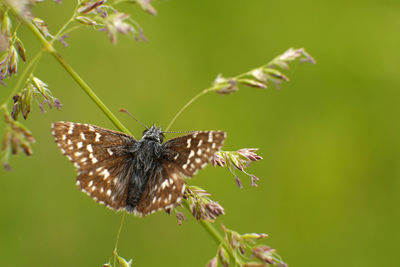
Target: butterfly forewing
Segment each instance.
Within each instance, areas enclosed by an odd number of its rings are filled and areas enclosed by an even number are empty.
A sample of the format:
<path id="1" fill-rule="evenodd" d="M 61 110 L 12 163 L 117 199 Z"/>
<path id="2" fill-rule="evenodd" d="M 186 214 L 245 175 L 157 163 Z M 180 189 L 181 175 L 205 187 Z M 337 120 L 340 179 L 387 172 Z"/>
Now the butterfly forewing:
<path id="1" fill-rule="evenodd" d="M 172 156 L 172 163 L 175 168 L 186 177 L 190 177 L 194 175 L 207 164 L 210 162 L 213 156 L 222 146 L 226 136 L 225 132 L 221 131 L 203 131 L 175 138 L 170 140 L 165 143 L 166 148 L 176 152 L 176 154 Z"/>
<path id="2" fill-rule="evenodd" d="M 100 203 L 104 204 L 114 209 L 119 209 L 124 208 L 131 168 L 129 168 L 130 160 L 127 156 L 127 148 L 135 142 L 133 138 L 125 134 L 109 130 L 92 125 L 67 122 L 57 122 L 53 124 L 53 134 L 61 150 L 74 164 L 78 171 L 77 184 L 82 191 L 86 193 Z"/>

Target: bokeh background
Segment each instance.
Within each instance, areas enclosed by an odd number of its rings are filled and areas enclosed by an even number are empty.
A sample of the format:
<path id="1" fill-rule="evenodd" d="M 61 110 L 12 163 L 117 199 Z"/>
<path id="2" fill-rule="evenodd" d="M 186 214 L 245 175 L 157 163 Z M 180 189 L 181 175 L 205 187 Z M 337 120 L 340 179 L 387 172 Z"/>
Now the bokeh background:
<path id="1" fill-rule="evenodd" d="M 241 176 L 245 188 L 239 189 L 231 175 L 223 169 L 208 167 L 189 182 L 207 189 L 225 208 L 227 214 L 217 221 L 239 232 L 264 232 L 270 235 L 266 243 L 277 249 L 289 266 L 395 266 L 399 265 L 400 219 L 400 161 L 399 93 L 400 4 L 399 0 L 341 1 L 268 1 L 264 0 L 242 1 L 197 1 L 171 0 L 154 2 L 159 14 L 154 18 L 133 5 L 122 6 L 142 25 L 149 42 L 137 42 L 125 36 L 120 37 L 117 46 L 111 45 L 105 34 L 85 29 L 70 35 L 68 48 L 58 47 L 63 56 L 94 89 L 113 112 L 124 106 L 145 124 L 155 123 L 165 127 L 180 107 L 199 91 L 209 86 L 218 73 L 233 76 L 263 64 L 290 47 L 303 47 L 313 55 L 318 65 L 295 63 L 287 73 L 292 80 L 278 89 L 241 88 L 237 93 L 227 96 L 209 94 L 193 104 L 177 121 L 172 130 L 180 131 L 189 130 L 222 129 L 229 133 L 225 149 L 231 150 L 247 147 L 257 147 L 264 160 L 253 165 L 250 171 L 260 177 L 259 188 L 250 187 L 248 177 Z M 11 158 L 12 172 L 0 171 L 0 244 L 1 266 L 102 266 L 111 255 L 121 215 L 97 204 L 75 188 L 75 168 L 60 153 L 51 136 L 50 122 L 61 120 L 90 123 L 114 129 L 112 125 L 53 58 L 46 54 L 35 73 L 46 82 L 64 106 L 62 111 L 50 111 L 43 116 L 37 107 L 25 123 L 32 131 L 37 140 L 32 157 L 19 156 Z M 120 255 L 133 259 L 134 266 L 204 266 L 215 255 L 217 247 L 213 240 L 190 215 L 182 226 L 178 226 L 175 218 L 161 212 L 142 219 L 129 215 L 122 230 L 119 248 Z M 49 0 L 34 9 L 35 14 L 47 22 L 54 33 L 72 13 L 74 1 L 64 1 L 61 7 Z M 31 57 L 40 47 L 38 41 L 25 29 L 21 28 L 20 34 Z M 125 125 L 139 138 L 143 128 L 125 114 L 117 114 Z M 15 83 L 15 77 L 7 87 L 0 90 L 1 103 Z M 4 132 L 4 123 L 0 122 L 0 134 Z"/>

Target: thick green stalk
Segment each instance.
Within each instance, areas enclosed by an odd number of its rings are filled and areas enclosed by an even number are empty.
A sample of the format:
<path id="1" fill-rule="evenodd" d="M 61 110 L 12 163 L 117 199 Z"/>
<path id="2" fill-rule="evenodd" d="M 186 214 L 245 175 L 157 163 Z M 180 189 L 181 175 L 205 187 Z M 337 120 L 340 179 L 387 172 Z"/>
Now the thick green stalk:
<path id="1" fill-rule="evenodd" d="M 228 245 L 226 240 L 221 235 L 211 223 L 205 220 L 200 219 L 198 221 L 203 228 L 207 231 L 212 238 L 216 241 L 217 245 L 219 245 L 221 244 L 229 254 L 230 256 L 235 262 L 239 262 L 239 261 L 236 257 L 232 252 L 232 251 Z M 183 204 L 186 209 L 191 213 L 191 210 L 187 201 L 183 201 Z"/>

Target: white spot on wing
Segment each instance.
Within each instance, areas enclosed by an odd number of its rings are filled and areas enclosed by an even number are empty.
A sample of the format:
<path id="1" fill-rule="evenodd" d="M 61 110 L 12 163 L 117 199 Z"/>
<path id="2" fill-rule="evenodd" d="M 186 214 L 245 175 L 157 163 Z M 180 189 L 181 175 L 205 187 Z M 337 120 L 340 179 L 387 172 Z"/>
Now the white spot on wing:
<path id="1" fill-rule="evenodd" d="M 209 132 L 208 137 L 208 142 L 210 142 L 210 144 L 213 140 L 213 132 Z"/>
<path id="2" fill-rule="evenodd" d="M 83 142 L 78 142 L 77 145 L 78 150 L 79 149 L 83 147 Z"/>
<path id="3" fill-rule="evenodd" d="M 187 145 L 186 148 L 189 148 L 191 145 L 191 140 L 190 137 L 187 141 Z"/>
<path id="4" fill-rule="evenodd" d="M 111 195 L 111 189 L 108 189 L 106 194 L 109 196 Z"/>
<path id="5" fill-rule="evenodd" d="M 91 144 L 88 144 L 86 148 L 87 148 L 87 149 L 91 154 L 93 151 L 93 149 Z"/>
<path id="6" fill-rule="evenodd" d="M 197 154 L 199 157 L 202 153 L 201 149 L 198 149 Z"/>
<path id="7" fill-rule="evenodd" d="M 79 157 L 83 154 L 80 152 L 75 152 L 75 154 L 73 154 L 77 157 Z"/>
<path id="8" fill-rule="evenodd" d="M 80 135 L 83 140 L 86 140 L 85 136 L 83 132 L 81 132 Z"/>
<path id="9" fill-rule="evenodd" d="M 62 135 L 62 140 L 65 141 L 66 139 L 66 135 L 64 135 L 66 134 Z"/>
<path id="10" fill-rule="evenodd" d="M 72 122 L 69 127 L 68 133 L 69 135 L 73 133 L 74 125 Z"/>
<path id="11" fill-rule="evenodd" d="M 97 159 L 93 157 L 92 160 L 93 165 L 94 164 L 98 162 L 98 160 Z"/>
<path id="12" fill-rule="evenodd" d="M 112 156 L 114 154 L 109 147 L 108 149 L 107 147 L 107 151 L 110 156 Z"/>
<path id="13" fill-rule="evenodd" d="M 189 158 L 193 157 L 195 153 L 193 152 L 195 151 L 191 150 L 189 155 L 188 158 Z"/>
<path id="14" fill-rule="evenodd" d="M 104 169 L 100 174 L 104 176 L 104 178 L 102 179 L 106 180 L 110 175 L 109 171 L 106 169 Z"/>
<path id="15" fill-rule="evenodd" d="M 95 142 L 99 142 L 100 140 L 101 134 L 97 132 L 96 133 Z"/>
<path id="16" fill-rule="evenodd" d="M 201 159 L 200 158 L 196 158 L 195 161 L 196 163 L 200 164 L 201 163 Z"/>
<path id="17" fill-rule="evenodd" d="M 203 142 L 203 140 L 201 138 L 197 146 L 198 147 L 200 147 Z"/>
<path id="18" fill-rule="evenodd" d="M 169 186 L 168 180 L 165 180 L 161 185 L 162 189 L 164 189 L 164 188 Z"/>
<path id="19" fill-rule="evenodd" d="M 93 184 L 93 181 L 90 181 L 88 185 L 90 188 Z"/>

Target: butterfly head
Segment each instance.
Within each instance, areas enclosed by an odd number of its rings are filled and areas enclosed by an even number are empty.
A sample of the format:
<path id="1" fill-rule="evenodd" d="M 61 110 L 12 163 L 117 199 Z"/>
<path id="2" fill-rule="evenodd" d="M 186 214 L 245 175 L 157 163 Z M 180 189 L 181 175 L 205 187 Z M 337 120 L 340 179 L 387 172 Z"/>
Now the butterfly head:
<path id="1" fill-rule="evenodd" d="M 162 143 L 164 138 L 164 133 L 163 135 L 161 127 L 158 127 L 154 125 L 147 129 L 143 132 L 143 137 L 141 138 L 145 139 L 154 140 L 154 141 Z"/>

